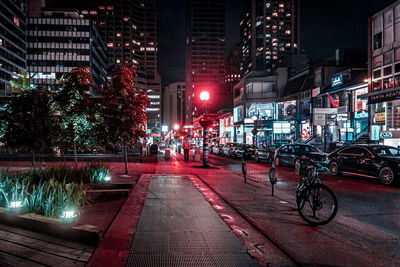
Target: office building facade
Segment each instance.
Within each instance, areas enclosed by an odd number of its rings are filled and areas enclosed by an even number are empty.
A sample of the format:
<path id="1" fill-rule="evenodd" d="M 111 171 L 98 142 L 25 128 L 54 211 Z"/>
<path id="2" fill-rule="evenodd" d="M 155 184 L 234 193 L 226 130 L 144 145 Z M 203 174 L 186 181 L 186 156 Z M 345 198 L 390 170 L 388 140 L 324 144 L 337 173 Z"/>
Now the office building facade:
<path id="1" fill-rule="evenodd" d="M 26 71 L 26 29 L 27 25 L 26 16 L 26 0 L 2 0 L 0 3 L 0 97 L 9 96 L 11 93 L 11 89 L 10 80 L 17 75 L 21 71 Z"/>
<path id="2" fill-rule="evenodd" d="M 63 75 L 72 71 L 73 68 L 82 67 L 90 67 L 93 76 L 94 84 L 93 93 L 104 87 L 106 80 L 106 47 L 95 26 L 90 20 L 81 18 L 76 11 L 56 10 L 50 10 L 42 9 L 40 17 L 32 17 L 28 18 L 28 39 L 27 60 L 30 80 L 32 84 L 43 88 L 56 89 L 60 87 L 60 81 Z"/>
<path id="3" fill-rule="evenodd" d="M 95 23 L 99 30 L 100 35 L 106 44 L 107 48 L 107 65 L 110 75 L 114 67 L 132 65 L 136 67 L 137 77 L 136 87 L 147 91 L 149 97 L 151 102 L 147 110 L 148 121 L 147 127 L 149 134 L 152 128 L 161 128 L 161 79 L 157 70 L 157 5 L 156 0 L 99 0 L 87 2 L 75 0 L 68 0 L 66 1 L 50 1 L 52 7 L 62 7 L 67 4 L 80 11 L 82 16 L 91 20 Z"/>

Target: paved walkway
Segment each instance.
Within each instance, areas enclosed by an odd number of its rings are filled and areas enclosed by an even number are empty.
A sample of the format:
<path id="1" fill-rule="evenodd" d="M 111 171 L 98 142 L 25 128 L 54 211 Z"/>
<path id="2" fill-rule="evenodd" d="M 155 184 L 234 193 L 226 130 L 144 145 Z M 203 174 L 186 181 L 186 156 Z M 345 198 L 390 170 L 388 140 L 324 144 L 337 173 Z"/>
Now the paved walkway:
<path id="1" fill-rule="evenodd" d="M 129 257 L 126 266 L 259 266 L 247 253 L 246 249 L 212 207 L 186 176 L 160 175 L 154 175 L 151 180 L 137 230 L 132 245 Z"/>

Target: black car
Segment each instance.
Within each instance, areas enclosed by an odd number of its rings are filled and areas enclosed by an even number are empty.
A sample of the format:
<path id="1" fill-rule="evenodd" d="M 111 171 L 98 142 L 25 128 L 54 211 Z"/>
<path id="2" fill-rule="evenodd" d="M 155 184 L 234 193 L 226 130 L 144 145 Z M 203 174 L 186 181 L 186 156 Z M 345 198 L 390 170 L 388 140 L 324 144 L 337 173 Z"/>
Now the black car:
<path id="1" fill-rule="evenodd" d="M 388 185 L 399 179 L 400 175 L 400 150 L 393 147 L 381 145 L 353 145 L 341 148 L 333 152 L 328 155 L 328 164 L 330 171 L 333 175 L 346 174 L 357 175 L 372 178 L 378 178 L 383 184 Z"/>
<path id="2" fill-rule="evenodd" d="M 240 144 L 234 149 L 233 156 L 236 158 L 246 158 L 248 159 L 255 155 L 256 146 L 247 144 Z"/>
<path id="3" fill-rule="evenodd" d="M 272 163 L 272 162 L 274 158 L 275 150 L 279 147 L 272 146 L 267 147 L 261 148 L 256 150 L 255 155 L 255 160 L 258 162 L 262 160 L 266 160 L 268 163 Z"/>
<path id="4" fill-rule="evenodd" d="M 321 161 L 325 161 L 326 157 L 326 154 L 322 152 L 315 147 L 311 145 L 301 144 L 292 144 L 288 145 L 284 145 L 277 149 L 274 156 L 275 166 L 286 166 L 295 167 L 297 173 L 300 168 L 300 160 L 301 156 L 306 156 L 314 160 L 319 162 Z"/>

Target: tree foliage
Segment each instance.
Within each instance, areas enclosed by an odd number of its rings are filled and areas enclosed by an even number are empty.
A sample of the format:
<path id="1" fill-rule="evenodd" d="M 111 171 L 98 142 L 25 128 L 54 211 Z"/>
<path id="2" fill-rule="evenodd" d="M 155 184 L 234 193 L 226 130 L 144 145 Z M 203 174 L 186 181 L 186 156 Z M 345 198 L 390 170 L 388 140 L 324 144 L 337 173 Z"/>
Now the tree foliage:
<path id="1" fill-rule="evenodd" d="M 18 75 L 14 78 L 10 80 L 10 83 L 12 87 L 12 90 L 14 93 L 26 91 L 30 89 L 30 82 L 29 77 L 28 77 L 26 72 L 24 71 L 20 71 Z"/>
<path id="2" fill-rule="evenodd" d="M 51 110 L 52 96 L 49 91 L 42 89 L 33 89 L 14 93 L 10 99 L 6 110 L 0 113 L 0 119 L 3 126 L 4 135 L 3 138 L 8 147 L 30 151 L 43 151 L 51 147 L 51 137 L 54 133 L 55 118 Z"/>
<path id="3" fill-rule="evenodd" d="M 149 104 L 149 99 L 145 90 L 135 89 L 136 75 L 135 69 L 132 67 L 122 67 L 115 70 L 111 86 L 104 94 L 102 106 L 102 113 L 105 125 L 107 125 L 106 135 L 104 139 L 109 140 L 115 140 L 122 139 L 126 142 L 134 143 L 141 137 L 145 137 L 145 126 L 147 122 L 146 108 Z"/>
<path id="4" fill-rule="evenodd" d="M 59 147 L 63 149 L 71 148 L 74 141 L 82 148 L 91 147 L 95 146 L 97 142 L 93 129 L 94 129 L 95 125 L 102 122 L 100 114 L 97 114 L 90 99 L 90 91 L 93 81 L 92 75 L 90 70 L 88 67 L 74 68 L 71 73 L 65 74 L 61 82 L 62 83 L 62 87 L 60 91 L 56 93 L 53 108 L 54 113 L 57 114 L 58 135 L 54 136 L 54 143 Z"/>

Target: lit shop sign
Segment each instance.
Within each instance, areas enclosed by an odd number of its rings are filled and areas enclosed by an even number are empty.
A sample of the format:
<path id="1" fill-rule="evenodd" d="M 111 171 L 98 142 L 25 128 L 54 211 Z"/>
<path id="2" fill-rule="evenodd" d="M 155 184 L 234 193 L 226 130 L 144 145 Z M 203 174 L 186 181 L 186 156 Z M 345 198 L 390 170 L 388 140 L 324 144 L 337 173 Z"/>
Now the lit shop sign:
<path id="1" fill-rule="evenodd" d="M 371 125 L 371 135 L 370 137 L 371 141 L 379 141 L 380 133 L 380 126 L 378 125 Z"/>
<path id="2" fill-rule="evenodd" d="M 273 125 L 273 133 L 276 134 L 290 134 L 291 130 L 290 128 L 291 126 L 289 122 L 274 122 Z"/>
<path id="3" fill-rule="evenodd" d="M 168 132 L 168 125 L 162 125 L 162 132 Z"/>
<path id="4" fill-rule="evenodd" d="M 343 84 L 343 76 L 341 75 L 334 77 L 331 79 L 331 87 L 335 87 Z"/>
<path id="5" fill-rule="evenodd" d="M 251 118 L 245 118 L 244 121 L 245 124 L 253 124 L 254 122 L 255 121 Z"/>
<path id="6" fill-rule="evenodd" d="M 356 112 L 355 115 L 355 119 L 369 118 L 368 117 L 368 112 L 366 111 L 358 111 L 360 112 Z"/>
<path id="7" fill-rule="evenodd" d="M 381 138 L 393 138 L 393 136 L 392 132 L 381 132 L 380 135 Z"/>
<path id="8" fill-rule="evenodd" d="M 385 107 L 381 107 L 383 108 L 377 108 L 375 111 L 375 124 L 379 124 L 380 125 L 385 124 L 386 116 L 385 111 Z"/>
<path id="9" fill-rule="evenodd" d="M 347 121 L 349 116 L 348 117 L 348 113 L 338 113 L 336 119 L 337 117 L 337 121 Z"/>
<path id="10" fill-rule="evenodd" d="M 368 100 L 368 104 L 372 104 L 382 102 L 388 101 L 396 99 L 400 97 L 400 90 L 397 90 L 395 91 L 384 93 L 379 94 L 370 96 Z"/>

